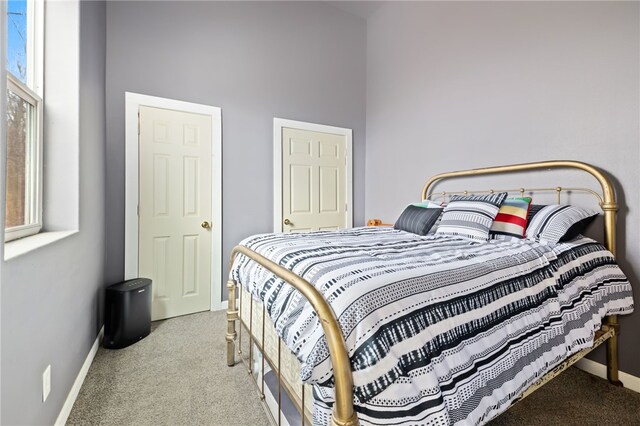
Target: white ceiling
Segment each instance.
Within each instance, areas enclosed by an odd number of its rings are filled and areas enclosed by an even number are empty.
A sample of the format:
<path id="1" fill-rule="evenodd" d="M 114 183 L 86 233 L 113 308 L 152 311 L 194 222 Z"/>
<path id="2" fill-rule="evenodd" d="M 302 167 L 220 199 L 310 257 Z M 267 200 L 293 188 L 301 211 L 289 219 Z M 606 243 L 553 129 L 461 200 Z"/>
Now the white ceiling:
<path id="1" fill-rule="evenodd" d="M 383 1 L 355 0 L 349 1 L 324 1 L 328 4 L 338 8 L 342 10 L 366 20 L 379 8 L 386 2 Z"/>

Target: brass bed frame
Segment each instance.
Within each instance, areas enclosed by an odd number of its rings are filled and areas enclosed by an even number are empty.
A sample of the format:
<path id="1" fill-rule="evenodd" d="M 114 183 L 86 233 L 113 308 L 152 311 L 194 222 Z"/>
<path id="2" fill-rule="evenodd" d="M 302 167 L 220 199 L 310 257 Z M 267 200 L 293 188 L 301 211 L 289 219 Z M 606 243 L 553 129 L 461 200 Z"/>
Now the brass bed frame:
<path id="1" fill-rule="evenodd" d="M 546 161 L 459 171 L 437 174 L 428 180 L 422 190 L 422 200 L 458 194 L 506 192 L 523 194 L 527 192 L 555 191 L 560 203 L 560 194 L 564 191 L 589 193 L 597 198 L 604 215 L 604 246 L 616 256 L 616 212 L 618 208 L 613 187 L 607 176 L 599 169 L 586 163 L 574 161 Z M 353 404 L 353 380 L 349 358 L 340 326 L 330 306 L 317 289 L 306 280 L 255 252 L 243 246 L 236 246 L 232 252 L 230 260 L 230 269 L 237 254 L 243 254 L 295 288 L 308 300 L 320 319 L 328 345 L 335 381 L 335 402 L 333 407 L 332 426 L 354 426 L 359 423 Z M 564 187 L 542 188 L 448 192 L 433 192 L 433 185 L 446 179 L 551 169 L 573 169 L 585 172 L 593 176 L 601 186 L 601 193 L 585 188 Z M 616 315 L 606 316 L 601 329 L 596 332 L 593 347 L 585 349 L 573 355 L 542 377 L 527 389 L 518 401 L 527 396 L 546 383 L 600 345 L 606 342 L 607 378 L 614 385 L 623 386 L 618 377 L 618 346 L 619 324 Z M 227 329 L 226 337 L 228 366 L 235 366 L 236 321 L 241 320 L 236 302 L 237 295 L 237 283 L 230 279 L 227 284 L 228 294 Z M 278 377 L 277 404 L 280 412 L 282 380 L 280 369 L 281 341 L 278 341 L 277 362 L 268 360 Z M 264 348 L 264 309 L 263 307 L 262 336 L 262 347 L 254 338 L 251 329 L 253 321 L 249 319 L 249 351 L 252 352 L 253 342 L 260 349 Z M 296 405 L 301 411 L 301 422 L 305 422 L 304 387 L 302 393 L 302 403 Z M 265 372 L 263 355 L 261 398 L 264 402 L 264 378 Z M 279 412 L 277 424 L 281 424 L 281 416 Z M 285 383 L 284 387 L 287 392 L 290 388 Z M 249 373 L 253 372 L 250 364 Z M 250 352 L 249 365 L 252 360 Z"/>

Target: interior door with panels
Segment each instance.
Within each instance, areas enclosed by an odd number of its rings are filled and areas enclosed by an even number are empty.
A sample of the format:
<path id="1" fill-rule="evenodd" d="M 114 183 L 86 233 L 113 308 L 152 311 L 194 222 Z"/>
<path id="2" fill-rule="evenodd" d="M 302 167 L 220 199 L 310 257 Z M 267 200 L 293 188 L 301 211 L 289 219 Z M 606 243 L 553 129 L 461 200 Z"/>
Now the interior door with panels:
<path id="1" fill-rule="evenodd" d="M 140 106 L 139 114 L 139 276 L 153 279 L 152 319 L 156 320 L 210 309 L 211 255 L 211 201 L 212 197 L 211 116 L 151 107 Z"/>
<path id="2" fill-rule="evenodd" d="M 347 185 L 346 166 L 346 137 L 341 135 L 284 127 L 282 131 L 282 212 L 284 232 L 304 232 L 316 230 L 334 230 L 346 227 L 346 189 Z"/>

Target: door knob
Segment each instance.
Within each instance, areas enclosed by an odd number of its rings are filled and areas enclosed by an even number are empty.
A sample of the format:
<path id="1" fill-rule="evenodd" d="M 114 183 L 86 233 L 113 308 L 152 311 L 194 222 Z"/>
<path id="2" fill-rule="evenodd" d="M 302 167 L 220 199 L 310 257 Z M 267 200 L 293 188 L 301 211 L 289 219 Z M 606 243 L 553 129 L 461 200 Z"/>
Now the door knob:
<path id="1" fill-rule="evenodd" d="M 204 221 L 203 223 L 202 221 L 201 227 L 207 229 L 209 229 L 211 226 L 209 222 L 208 221 Z"/>
<path id="2" fill-rule="evenodd" d="M 290 225 L 290 226 L 294 224 L 287 218 L 288 219 L 284 219 L 283 223 L 285 224 L 283 225 Z"/>

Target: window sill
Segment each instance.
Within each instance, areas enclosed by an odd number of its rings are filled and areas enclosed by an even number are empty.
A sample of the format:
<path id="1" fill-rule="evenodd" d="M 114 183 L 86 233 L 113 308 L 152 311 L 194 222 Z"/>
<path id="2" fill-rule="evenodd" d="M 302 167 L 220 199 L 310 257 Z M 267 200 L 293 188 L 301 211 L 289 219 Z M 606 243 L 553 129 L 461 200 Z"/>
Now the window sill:
<path id="1" fill-rule="evenodd" d="M 5 243 L 4 252 L 4 260 L 7 261 L 23 255 L 35 250 L 63 239 L 78 232 L 76 229 L 72 231 L 42 232 L 35 235 L 22 238 Z"/>

